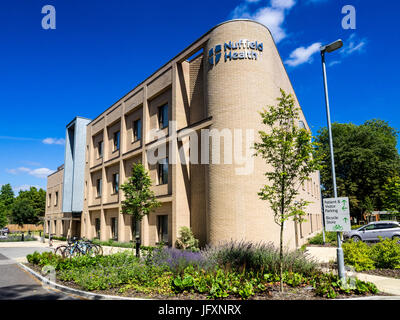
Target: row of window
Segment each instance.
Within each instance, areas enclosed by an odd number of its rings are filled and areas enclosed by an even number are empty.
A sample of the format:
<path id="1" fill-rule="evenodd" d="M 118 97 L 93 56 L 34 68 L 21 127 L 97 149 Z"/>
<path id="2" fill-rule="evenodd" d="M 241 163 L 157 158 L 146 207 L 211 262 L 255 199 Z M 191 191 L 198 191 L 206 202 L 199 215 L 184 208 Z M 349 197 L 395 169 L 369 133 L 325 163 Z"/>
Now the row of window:
<path id="1" fill-rule="evenodd" d="M 161 160 L 159 164 L 158 165 L 158 185 L 168 184 L 168 158 L 164 158 L 166 159 Z M 114 173 L 112 177 L 112 194 L 115 194 L 119 192 L 119 184 L 120 180 L 119 173 Z M 97 197 L 101 197 L 102 193 L 102 178 L 98 178 L 96 182 L 96 191 Z"/>
<path id="2" fill-rule="evenodd" d="M 157 215 L 157 229 L 158 241 L 161 242 L 168 243 L 168 215 Z M 111 238 L 114 240 L 118 240 L 118 220 L 116 217 L 112 217 L 110 223 L 111 221 Z M 132 219 L 131 230 L 132 234 L 132 238 L 135 238 L 135 236 L 140 234 L 140 225 L 138 224 Z M 101 226 L 100 218 L 95 218 L 95 237 L 100 240 Z"/>
<path id="3" fill-rule="evenodd" d="M 159 128 L 162 129 L 168 127 L 168 103 L 158 108 L 158 118 Z M 142 136 L 142 124 L 141 119 L 133 120 L 132 126 L 133 130 L 133 142 L 141 140 Z M 116 131 L 113 135 L 113 152 L 120 149 L 120 131 Z M 103 157 L 104 145 L 103 141 L 99 141 L 97 144 L 98 154 L 98 158 Z"/>
<path id="4" fill-rule="evenodd" d="M 54 207 L 57 207 L 58 205 L 59 195 L 57 190 L 55 193 L 54 203 Z M 51 207 L 52 199 L 52 195 L 50 192 L 48 195 L 48 201 L 47 206 L 50 207 Z"/>

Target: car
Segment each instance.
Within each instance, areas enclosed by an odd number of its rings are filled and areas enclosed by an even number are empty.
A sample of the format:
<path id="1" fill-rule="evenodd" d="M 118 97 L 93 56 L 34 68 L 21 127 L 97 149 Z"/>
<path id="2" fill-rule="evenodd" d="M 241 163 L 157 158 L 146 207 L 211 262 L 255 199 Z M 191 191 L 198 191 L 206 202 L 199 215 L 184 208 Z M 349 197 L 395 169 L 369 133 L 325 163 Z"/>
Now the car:
<path id="1" fill-rule="evenodd" d="M 375 221 L 348 232 L 344 232 L 343 235 L 344 240 L 352 239 L 354 242 L 361 241 L 378 241 L 381 239 L 378 237 L 393 239 L 398 239 L 400 242 L 400 223 L 396 221 Z"/>

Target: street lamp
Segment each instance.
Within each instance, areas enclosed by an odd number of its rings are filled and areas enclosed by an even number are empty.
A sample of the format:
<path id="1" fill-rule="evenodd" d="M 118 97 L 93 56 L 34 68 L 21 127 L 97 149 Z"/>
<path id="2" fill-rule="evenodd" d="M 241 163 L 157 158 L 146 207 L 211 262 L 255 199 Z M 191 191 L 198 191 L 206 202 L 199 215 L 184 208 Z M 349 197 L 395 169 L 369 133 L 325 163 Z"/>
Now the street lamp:
<path id="1" fill-rule="evenodd" d="M 337 198 L 337 191 L 336 180 L 334 159 L 333 146 L 332 136 L 330 115 L 329 104 L 328 90 L 327 83 L 326 71 L 325 60 L 325 52 L 332 52 L 342 47 L 343 43 L 341 39 L 339 39 L 332 43 L 321 47 L 320 49 L 322 62 L 323 75 L 325 95 L 326 110 L 328 127 L 329 141 L 331 160 L 332 178 L 333 184 L 334 198 Z M 341 280 L 345 280 L 346 276 L 345 272 L 343 251 L 341 243 L 341 238 L 339 232 L 337 232 L 337 244 L 338 242 L 337 253 L 338 275 Z"/>

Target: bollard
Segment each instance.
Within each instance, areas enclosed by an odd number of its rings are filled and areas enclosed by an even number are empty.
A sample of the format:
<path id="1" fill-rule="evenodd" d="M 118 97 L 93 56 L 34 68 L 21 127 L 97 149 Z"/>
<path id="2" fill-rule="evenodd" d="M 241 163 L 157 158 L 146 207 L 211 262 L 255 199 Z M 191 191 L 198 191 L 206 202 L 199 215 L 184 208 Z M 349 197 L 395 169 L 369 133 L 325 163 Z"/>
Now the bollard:
<path id="1" fill-rule="evenodd" d="M 140 257 L 140 238 L 137 234 L 136 239 L 136 257 Z"/>
<path id="2" fill-rule="evenodd" d="M 22 231 L 21 240 L 22 241 L 24 241 L 24 233 Z"/>

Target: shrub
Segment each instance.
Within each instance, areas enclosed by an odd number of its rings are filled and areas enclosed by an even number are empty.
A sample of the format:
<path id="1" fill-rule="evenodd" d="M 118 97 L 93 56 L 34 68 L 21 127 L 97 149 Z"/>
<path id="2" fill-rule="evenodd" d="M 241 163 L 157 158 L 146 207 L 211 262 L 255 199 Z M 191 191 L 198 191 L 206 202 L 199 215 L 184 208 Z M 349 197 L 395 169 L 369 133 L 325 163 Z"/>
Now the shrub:
<path id="1" fill-rule="evenodd" d="M 347 242 L 342 244 L 343 251 L 344 255 L 344 263 L 354 266 L 356 271 L 370 270 L 375 268 L 375 263 L 371 256 L 371 247 L 367 244 L 361 241 L 355 242 L 351 239 Z"/>
<path id="2" fill-rule="evenodd" d="M 203 254 L 207 260 L 212 261 L 216 264 L 225 269 L 237 270 L 241 272 L 248 270 L 257 272 L 279 274 L 279 249 L 274 247 L 271 243 L 267 244 L 263 243 L 254 244 L 250 242 L 239 241 L 241 242 L 232 241 L 223 245 L 216 247 L 208 247 Z M 300 250 L 291 251 L 285 250 L 283 257 L 283 270 L 288 271 L 295 272 L 307 275 L 313 274 L 317 269 L 318 265 L 316 261 L 308 257 L 305 253 Z"/>
<path id="3" fill-rule="evenodd" d="M 380 238 L 380 242 L 374 244 L 371 248 L 371 254 L 372 258 L 375 262 L 375 266 L 378 268 L 389 268 L 391 269 L 400 268 L 400 246 L 397 239 L 387 239 L 389 238 L 384 239 Z"/>
<path id="4" fill-rule="evenodd" d="M 329 274 L 321 274 L 315 277 L 310 281 L 315 289 L 316 295 L 328 298 L 336 298 L 340 294 L 353 294 L 364 295 L 370 293 L 374 294 L 378 292 L 378 291 L 375 285 L 369 282 L 365 282 L 357 279 L 352 283 L 352 279 L 348 278 L 345 285 L 340 280 L 337 275 Z"/>
<path id="5" fill-rule="evenodd" d="M 156 266 L 161 267 L 165 267 L 175 274 L 183 274 L 184 269 L 190 266 L 197 268 L 203 268 L 207 269 L 214 266 L 206 260 L 202 254 L 203 253 L 176 249 L 177 248 L 162 247 L 164 248 L 158 248 L 153 251 L 152 255 L 149 255 L 146 261 L 147 264 Z"/>
<path id="6" fill-rule="evenodd" d="M 189 250 L 195 252 L 196 252 L 200 251 L 199 246 L 199 242 L 194 236 L 192 232 L 188 227 L 185 226 L 180 228 L 179 235 L 180 235 L 178 239 L 176 241 L 176 246 L 178 249 Z"/>
<path id="7" fill-rule="evenodd" d="M 310 244 L 319 245 L 323 245 L 323 236 L 322 232 L 316 235 L 308 240 L 309 245 Z M 336 244 L 337 238 L 336 232 L 325 232 L 325 242 L 331 244 Z"/>

